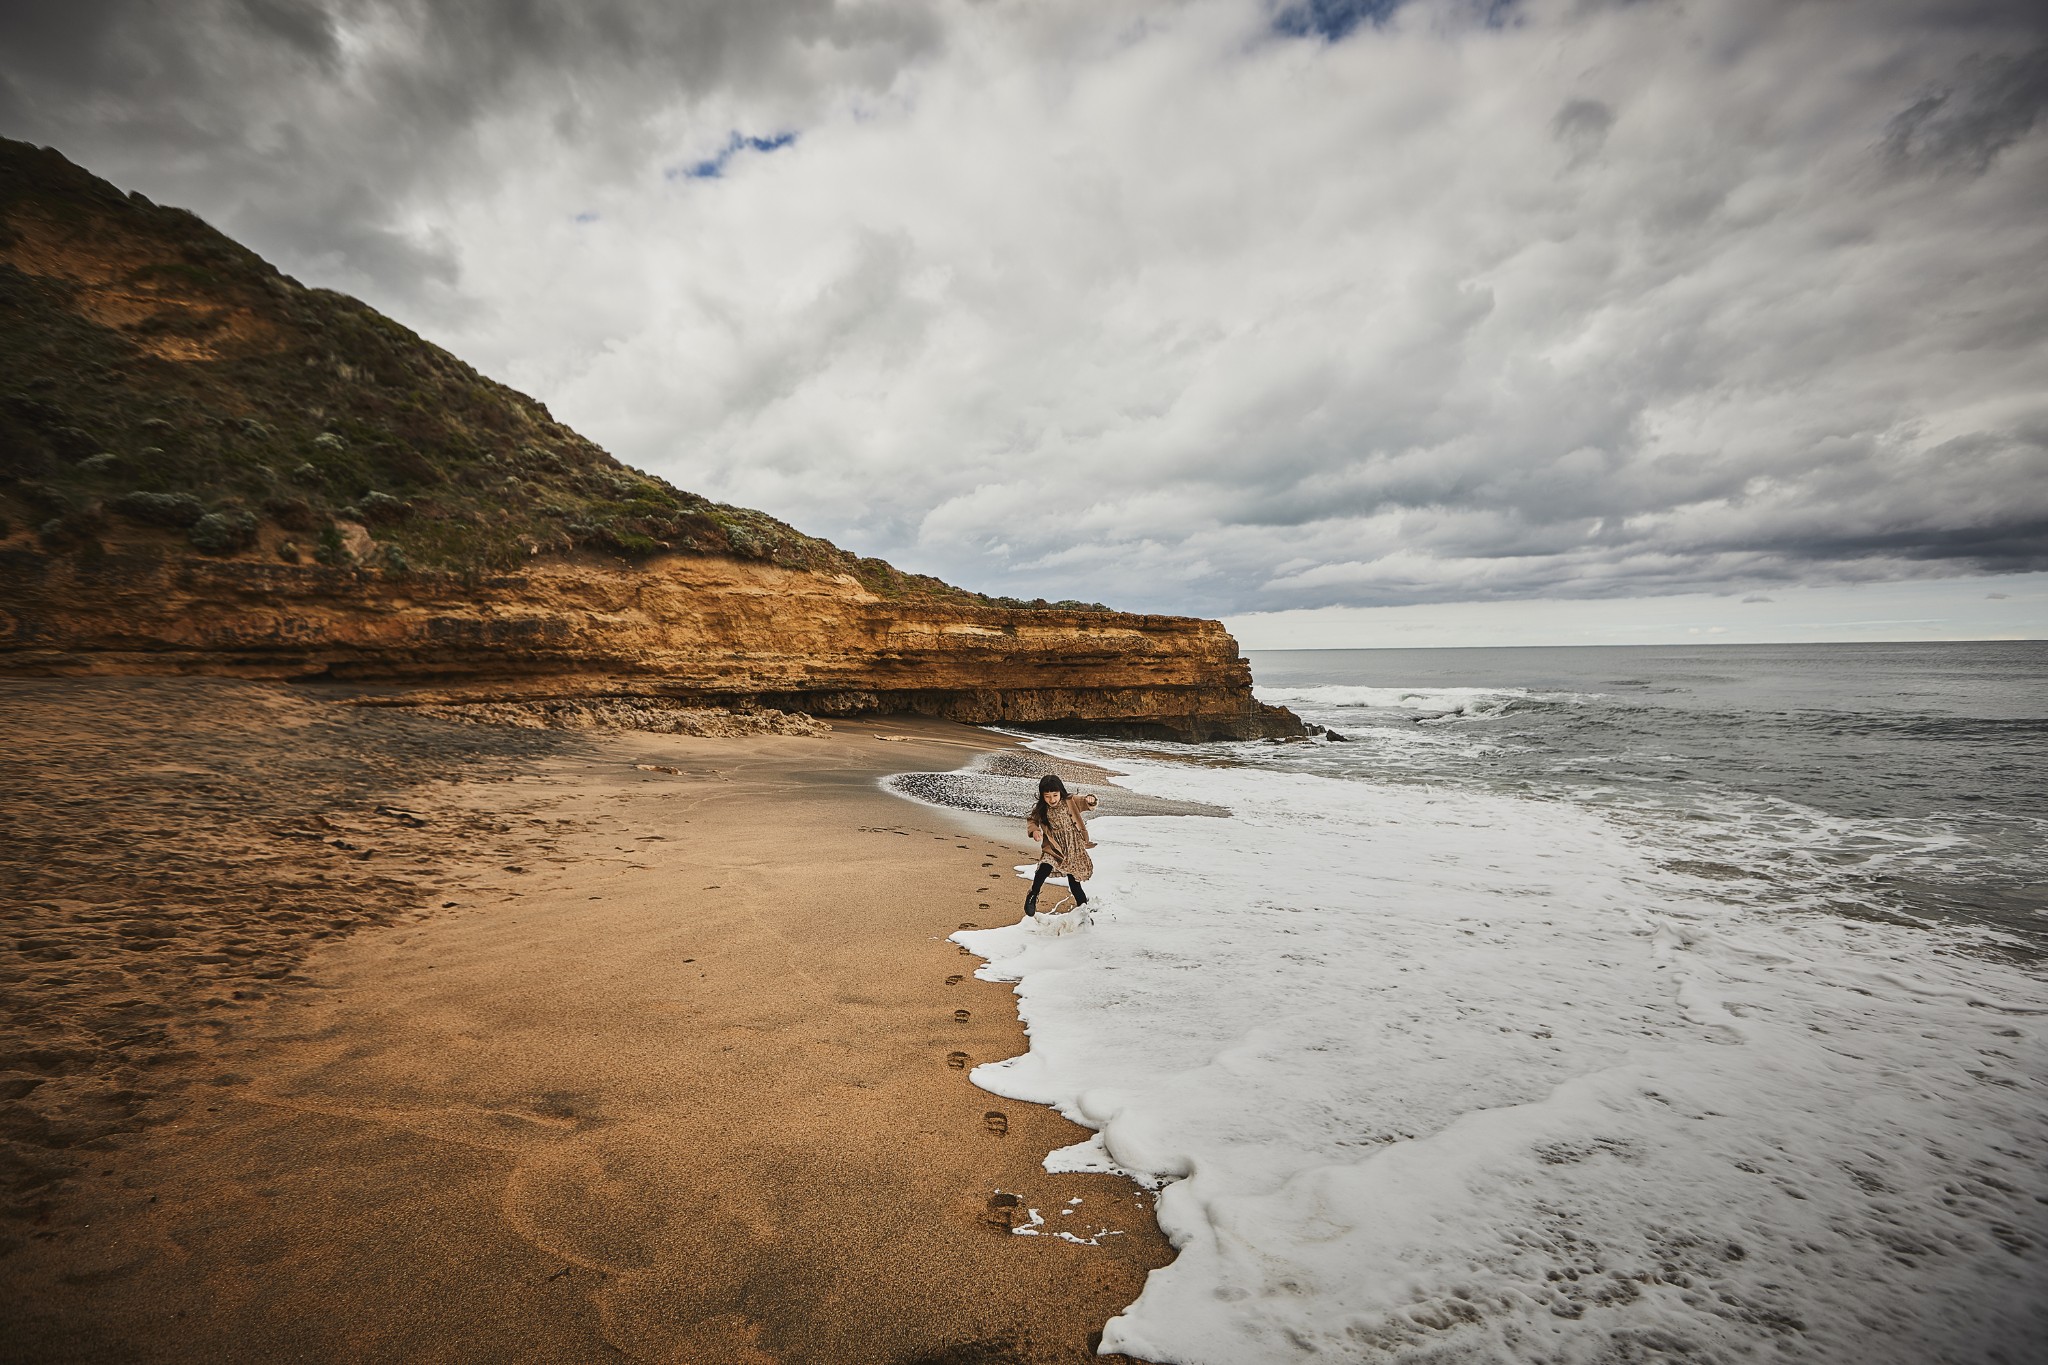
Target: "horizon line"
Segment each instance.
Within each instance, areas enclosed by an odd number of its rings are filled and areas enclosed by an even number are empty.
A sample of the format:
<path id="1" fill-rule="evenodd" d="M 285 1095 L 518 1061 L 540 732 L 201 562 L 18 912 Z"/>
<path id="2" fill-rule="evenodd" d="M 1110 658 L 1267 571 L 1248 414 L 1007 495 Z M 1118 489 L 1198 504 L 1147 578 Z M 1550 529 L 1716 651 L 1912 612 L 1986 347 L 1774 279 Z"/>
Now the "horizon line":
<path id="1" fill-rule="evenodd" d="M 1403 651 L 1443 650 L 1587 648 L 1591 649 L 1728 648 L 1822 648 L 1876 645 L 1912 645 L 1927 646 L 1973 643 L 2023 643 L 2048 644 L 2048 636 L 1982 636 L 1935 640 L 1919 639 L 1888 639 L 1760 642 L 1711 640 L 1654 642 L 1562 642 L 1545 644 L 1383 645 L 1342 645 L 1241 648 L 1241 653 Z"/>

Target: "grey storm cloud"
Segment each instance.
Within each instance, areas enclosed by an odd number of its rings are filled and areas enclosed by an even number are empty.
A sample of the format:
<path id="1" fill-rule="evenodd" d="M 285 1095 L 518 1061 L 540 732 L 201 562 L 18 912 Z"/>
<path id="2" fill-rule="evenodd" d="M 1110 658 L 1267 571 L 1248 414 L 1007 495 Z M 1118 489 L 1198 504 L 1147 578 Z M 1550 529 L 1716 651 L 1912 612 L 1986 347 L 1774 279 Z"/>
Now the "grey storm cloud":
<path id="1" fill-rule="evenodd" d="M 1597 153 L 1603 145 L 1615 118 L 1613 110 L 1596 99 L 1572 98 L 1563 104 L 1552 122 L 1553 131 L 1559 141 L 1572 149 L 1574 161 L 1581 161 Z"/>
<path id="2" fill-rule="evenodd" d="M 2048 42 L 2010 56 L 1973 57 L 1962 64 L 1953 77 L 1903 110 L 1889 124 L 1884 144 L 1887 155 L 1899 166 L 1937 169 L 1957 168 L 1982 174 L 1999 152 L 2029 134 L 2048 105 Z"/>
<path id="3" fill-rule="evenodd" d="M 305 278 L 357 292 L 526 390 L 631 462 L 914 568 L 992 591 L 1226 613 L 1337 605 L 1718 591 L 2048 569 L 2048 15 L 2020 0 L 1717 0 L 1382 0 L 985 3 L 597 4 L 137 0 L 0 10 L 0 131 L 51 143 L 116 181 L 197 211 Z"/>
<path id="4" fill-rule="evenodd" d="M 575 157 L 585 176 L 629 175 L 643 160 L 690 156 L 696 147 L 667 147 L 649 116 L 726 97 L 737 107 L 798 110 L 822 87 L 881 82 L 938 36 L 930 17 L 916 4 L 850 9 L 822 0 L 753 4 L 738 0 L 608 0 L 556 5 L 533 0 L 203 0 L 166 6 L 151 0 L 73 0 L 0 9 L 0 129 L 52 144 L 120 183 L 191 206 L 263 251 L 337 284 L 419 300 L 458 289 L 464 245 L 420 223 L 450 198 L 505 182 L 523 158 Z"/>

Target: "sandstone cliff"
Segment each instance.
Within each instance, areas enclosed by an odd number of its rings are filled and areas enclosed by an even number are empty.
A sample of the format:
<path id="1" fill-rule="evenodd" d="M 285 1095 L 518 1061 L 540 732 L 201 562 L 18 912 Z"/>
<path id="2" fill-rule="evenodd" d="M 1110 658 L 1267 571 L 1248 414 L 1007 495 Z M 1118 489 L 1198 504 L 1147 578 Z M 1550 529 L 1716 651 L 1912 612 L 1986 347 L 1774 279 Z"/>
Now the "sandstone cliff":
<path id="1" fill-rule="evenodd" d="M 474 577 L 418 572 L 396 580 L 376 571 L 121 554 L 57 557 L 11 548 L 0 552 L 0 658 L 15 669 L 45 672 L 190 672 L 399 684 L 408 700 L 502 700 L 572 695 L 654 696 L 695 704 L 757 704 L 830 716 L 901 710 L 968 721 L 1188 739 L 1297 733 L 1289 718 L 1250 701 L 1248 669 L 1219 623 L 1183 618 L 885 601 L 850 578 L 717 557 L 666 557 L 632 570 L 550 561 L 517 573 Z"/>
<path id="2" fill-rule="evenodd" d="M 188 214 L 124 195 L 48 150 L 0 141 L 0 670 L 43 672 L 194 672 L 393 685 L 395 699 L 507 699 L 573 695 L 652 696 L 699 704 L 756 704 L 834 715 L 905 710 L 971 721 L 1192 739 L 1299 734 L 1292 714 L 1256 704 L 1234 640 L 1215 622 L 990 598 L 845 552 L 758 512 L 717 504 L 627 468 L 520 396 L 352 299 L 299 285 Z"/>

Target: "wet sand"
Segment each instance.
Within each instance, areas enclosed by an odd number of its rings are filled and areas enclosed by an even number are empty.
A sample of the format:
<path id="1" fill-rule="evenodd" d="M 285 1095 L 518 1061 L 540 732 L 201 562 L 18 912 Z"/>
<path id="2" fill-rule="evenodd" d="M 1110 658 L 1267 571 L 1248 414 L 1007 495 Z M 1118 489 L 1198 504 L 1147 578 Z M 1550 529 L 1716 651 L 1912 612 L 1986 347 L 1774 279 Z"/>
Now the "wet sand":
<path id="1" fill-rule="evenodd" d="M 1016 918 L 1026 845 L 880 790 L 887 773 L 949 769 L 1001 739 L 941 722 L 844 726 L 826 738 L 552 734 L 454 724 L 246 683 L 0 683 L 0 705 L 35 777 L 8 801 L 5 1106 L 10 1206 L 0 1240 L 0 1359 L 51 1361 L 995 1362 L 1092 1360 L 1091 1336 L 1169 1256 L 1142 1193 L 1109 1176 L 1046 1175 L 1043 1154 L 1083 1135 L 1056 1115 L 977 1091 L 964 1068 L 1025 1047 L 1008 988 L 980 981 L 946 933 Z M 1028 1207 L 1099 1246 L 1011 1234 Z M 92 785 L 116 770 L 160 776 L 111 790 Z"/>

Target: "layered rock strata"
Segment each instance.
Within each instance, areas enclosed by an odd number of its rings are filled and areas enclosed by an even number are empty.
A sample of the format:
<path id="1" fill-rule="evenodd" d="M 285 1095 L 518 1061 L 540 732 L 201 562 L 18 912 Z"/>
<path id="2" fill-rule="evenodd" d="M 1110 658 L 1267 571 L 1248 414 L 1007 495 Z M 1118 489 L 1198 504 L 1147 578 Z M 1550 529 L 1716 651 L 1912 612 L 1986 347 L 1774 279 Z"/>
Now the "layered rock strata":
<path id="1" fill-rule="evenodd" d="M 353 298 L 300 284 L 188 213 L 124 193 L 46 149 L 0 139 L 0 671 L 195 673 L 362 683 L 384 700 L 432 704 L 604 698 L 843 715 L 900 710 L 970 721 L 1191 739 L 1299 734 L 1299 722 L 1252 700 L 1248 667 L 1218 622 L 1117 614 L 1094 604 L 993 598 L 852 553 L 755 510 L 723 505 L 627 467 L 520 395 Z"/>
<path id="2" fill-rule="evenodd" d="M 1091 611 L 1029 610 L 882 599 L 852 578 L 714 556 L 666 556 L 632 568 L 554 558 L 517 573 L 462 575 L 215 560 L 140 551 L 51 556 L 17 542 L 0 550 L 0 670 L 21 673 L 186 673 L 363 684 L 373 698 L 404 704 L 527 700 L 546 697 L 646 697 L 695 706 L 766 706 L 827 716 L 904 712 L 1035 729 L 1185 740 L 1301 734 L 1293 714 L 1253 700 L 1248 666 L 1218 621 Z"/>

